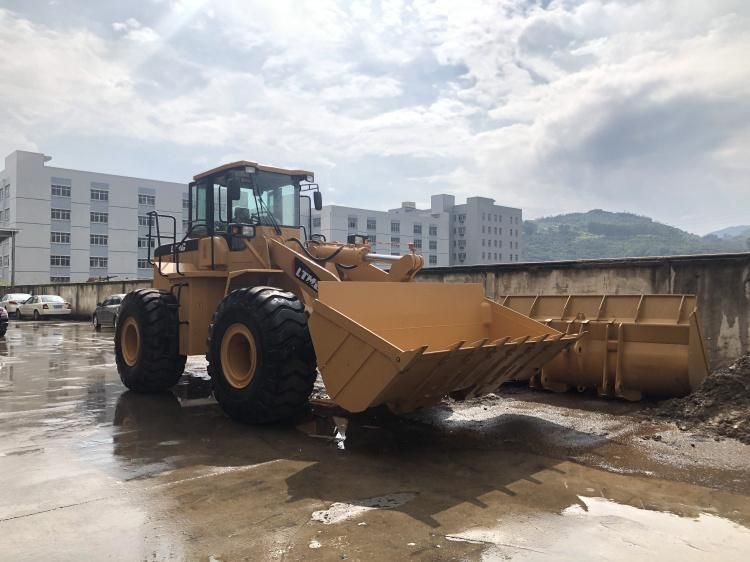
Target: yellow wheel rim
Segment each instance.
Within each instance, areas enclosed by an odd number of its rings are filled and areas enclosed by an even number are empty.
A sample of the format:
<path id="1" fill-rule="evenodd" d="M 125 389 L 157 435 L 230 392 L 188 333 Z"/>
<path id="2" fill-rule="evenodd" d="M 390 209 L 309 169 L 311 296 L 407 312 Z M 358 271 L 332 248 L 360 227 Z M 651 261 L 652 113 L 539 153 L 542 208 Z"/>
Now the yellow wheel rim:
<path id="1" fill-rule="evenodd" d="M 121 346 L 124 359 L 127 365 L 132 367 L 138 360 L 140 349 L 140 330 L 134 317 L 129 317 L 124 321 L 121 333 Z"/>
<path id="2" fill-rule="evenodd" d="M 244 324 L 236 323 L 229 326 L 223 336 L 221 344 L 221 366 L 226 380 L 233 388 L 242 389 L 249 385 L 255 373 L 257 364 L 257 351 L 255 339 L 249 329 Z"/>

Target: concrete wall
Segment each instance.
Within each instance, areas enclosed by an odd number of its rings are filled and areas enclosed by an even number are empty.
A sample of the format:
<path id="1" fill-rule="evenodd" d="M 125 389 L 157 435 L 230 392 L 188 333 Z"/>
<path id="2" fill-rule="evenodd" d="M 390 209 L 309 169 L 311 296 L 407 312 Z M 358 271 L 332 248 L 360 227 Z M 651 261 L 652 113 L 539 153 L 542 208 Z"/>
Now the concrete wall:
<path id="1" fill-rule="evenodd" d="M 737 254 L 689 256 L 680 257 L 507 264 L 480 266 L 432 268 L 423 270 L 416 279 L 422 282 L 475 282 L 484 284 L 486 294 L 491 298 L 504 295 L 543 294 L 590 294 L 595 293 L 631 294 L 636 293 L 697 294 L 699 313 L 709 358 L 713 367 L 725 365 L 744 353 L 750 352 L 750 253 Z M 120 281 L 101 283 L 19 286 L 5 291 L 41 294 L 59 294 L 71 302 L 76 317 L 89 317 L 97 304 L 107 296 L 149 286 L 149 281 Z"/>
<path id="2" fill-rule="evenodd" d="M 709 359 L 713 367 L 723 366 L 750 350 L 750 253 L 737 254 L 689 256 L 508 264 L 464 267 L 434 268 L 420 272 L 417 280 L 432 282 L 475 282 L 484 284 L 486 295 L 491 298 L 504 295 L 563 294 L 587 294 L 598 293 L 631 294 L 636 293 L 697 294 L 698 309 Z"/>
<path id="3" fill-rule="evenodd" d="M 3 294 L 8 293 L 48 294 L 59 295 L 72 304 L 72 315 L 79 319 L 89 319 L 96 307 L 97 303 L 102 301 L 110 295 L 129 292 L 141 288 L 147 288 L 151 286 L 151 280 L 132 280 L 128 281 L 115 281 L 96 283 L 74 283 L 31 285 L 18 285 L 3 291 Z"/>

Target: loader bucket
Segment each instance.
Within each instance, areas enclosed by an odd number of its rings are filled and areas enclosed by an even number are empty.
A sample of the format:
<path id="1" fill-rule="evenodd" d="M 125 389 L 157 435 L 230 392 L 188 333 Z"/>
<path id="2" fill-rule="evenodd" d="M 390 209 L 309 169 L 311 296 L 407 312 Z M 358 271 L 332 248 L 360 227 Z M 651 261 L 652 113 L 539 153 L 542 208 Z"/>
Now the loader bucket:
<path id="1" fill-rule="evenodd" d="M 557 354 L 580 338 L 577 334 L 567 335 L 485 298 L 482 284 L 438 284 L 375 282 L 342 283 L 321 281 L 309 323 L 318 363 L 328 394 L 335 403 L 352 412 L 360 412 L 370 407 L 386 404 L 396 412 L 406 412 L 437 403 L 448 393 L 461 390 L 468 397 L 494 392 L 502 382 L 511 378 L 528 379 Z"/>
<path id="2" fill-rule="evenodd" d="M 532 383 L 554 391 L 563 391 L 573 388 L 596 388 L 600 395 L 639 400 L 645 395 L 655 397 L 677 397 L 687 395 L 698 387 L 708 374 L 708 364 L 698 321 L 695 295 L 591 295 L 561 296 L 547 295 L 543 296 L 516 296 L 501 298 L 503 305 L 566 333 L 583 333 L 582 338 L 573 346 L 548 363 Z"/>

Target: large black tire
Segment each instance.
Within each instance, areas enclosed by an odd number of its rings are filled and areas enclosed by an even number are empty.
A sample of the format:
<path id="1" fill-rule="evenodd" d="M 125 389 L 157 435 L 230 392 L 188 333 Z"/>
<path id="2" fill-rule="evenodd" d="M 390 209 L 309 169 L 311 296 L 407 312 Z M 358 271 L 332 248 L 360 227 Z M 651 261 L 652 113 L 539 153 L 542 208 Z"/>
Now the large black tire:
<path id="1" fill-rule="evenodd" d="M 269 423 L 292 420 L 305 412 L 317 373 L 315 355 L 307 324 L 307 315 L 303 305 L 294 294 L 270 287 L 254 287 L 236 290 L 224 298 L 215 312 L 209 331 L 207 350 L 208 371 L 212 379 L 215 397 L 223 409 L 232 419 L 245 423 Z M 249 350 L 249 346 L 233 345 L 237 332 L 246 328 L 252 336 L 254 349 L 250 361 L 245 361 L 250 378 L 246 385 L 231 382 L 233 365 L 222 365 L 222 343 L 229 329 L 224 357 L 236 357 L 237 352 L 230 354 L 227 349 Z"/>
<path id="2" fill-rule="evenodd" d="M 179 354 L 179 319 L 176 298 L 172 294 L 152 289 L 139 289 L 126 295 L 122 302 L 115 331 L 115 355 L 117 367 L 121 380 L 126 387 L 136 392 L 143 393 L 163 392 L 176 384 L 184 371 L 186 357 Z"/>
<path id="3" fill-rule="evenodd" d="M 98 318 L 96 314 L 94 314 L 92 318 L 92 320 L 93 326 L 95 331 L 100 331 L 101 329 L 101 324 L 99 323 Z"/>

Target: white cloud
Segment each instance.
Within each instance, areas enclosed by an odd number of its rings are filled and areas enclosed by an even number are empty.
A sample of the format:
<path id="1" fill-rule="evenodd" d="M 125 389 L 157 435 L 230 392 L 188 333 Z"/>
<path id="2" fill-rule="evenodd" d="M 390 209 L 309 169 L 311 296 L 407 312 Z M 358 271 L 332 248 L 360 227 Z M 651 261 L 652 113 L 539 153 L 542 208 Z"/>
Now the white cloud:
<path id="1" fill-rule="evenodd" d="M 0 95 L 0 118 L 8 129 L 0 144 L 5 153 L 21 145 L 49 151 L 46 140 L 62 133 L 153 142 L 187 151 L 186 167 L 204 161 L 206 150 L 316 169 L 321 183 L 329 183 L 339 204 L 393 206 L 410 190 L 410 199 L 424 202 L 437 190 L 492 196 L 504 204 L 523 205 L 527 216 L 599 207 L 642 212 L 695 231 L 705 231 L 742 218 L 726 210 L 750 206 L 748 142 L 750 129 L 747 101 L 750 88 L 750 8 L 745 2 L 726 0 L 708 2 L 553 0 L 546 8 L 524 0 L 467 0 L 448 2 L 386 0 L 352 3 L 332 0 L 263 2 L 188 0 L 152 0 L 147 5 L 131 4 L 133 16 L 120 22 L 99 13 L 92 25 L 39 23 L 33 12 L 23 15 L 0 10 L 0 66 L 5 80 Z M 92 31 L 102 25 L 111 27 L 112 37 Z M 74 155 L 75 147 L 65 145 L 56 151 Z"/>
<path id="2" fill-rule="evenodd" d="M 125 38 L 137 43 L 151 43 L 156 41 L 159 39 L 159 35 L 152 29 L 148 27 L 144 27 L 136 18 L 129 18 L 122 22 L 116 22 L 112 24 L 114 30 L 123 33 Z"/>

